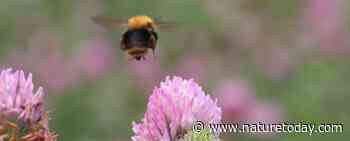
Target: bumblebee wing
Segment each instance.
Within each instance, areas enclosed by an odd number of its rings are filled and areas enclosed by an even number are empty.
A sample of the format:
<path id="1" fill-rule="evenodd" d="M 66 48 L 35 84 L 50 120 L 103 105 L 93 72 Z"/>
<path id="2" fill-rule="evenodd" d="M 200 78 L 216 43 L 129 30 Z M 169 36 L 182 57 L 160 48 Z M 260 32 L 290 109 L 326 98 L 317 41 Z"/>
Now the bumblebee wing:
<path id="1" fill-rule="evenodd" d="M 154 36 L 151 36 L 149 41 L 149 45 L 153 52 L 154 52 L 154 51 L 156 47 L 157 41 L 157 37 L 153 35 Z"/>
<path id="2" fill-rule="evenodd" d="M 157 22 L 157 27 L 158 27 L 162 30 L 175 30 L 177 27 L 178 23 L 172 22 Z"/>
<path id="3" fill-rule="evenodd" d="M 153 56 L 155 57 L 155 49 L 157 45 L 157 41 L 156 36 L 151 36 L 149 43 L 150 48 L 152 51 Z"/>
<path id="4" fill-rule="evenodd" d="M 179 23 L 170 21 L 165 21 L 161 20 L 158 16 L 158 18 L 155 18 L 155 22 L 157 26 L 157 28 L 158 28 L 162 31 L 173 31 L 178 27 Z"/>
<path id="5" fill-rule="evenodd" d="M 115 19 L 109 17 L 103 16 L 96 16 L 91 18 L 93 22 L 103 27 L 108 29 L 119 28 L 123 28 L 127 27 L 127 20 Z"/>

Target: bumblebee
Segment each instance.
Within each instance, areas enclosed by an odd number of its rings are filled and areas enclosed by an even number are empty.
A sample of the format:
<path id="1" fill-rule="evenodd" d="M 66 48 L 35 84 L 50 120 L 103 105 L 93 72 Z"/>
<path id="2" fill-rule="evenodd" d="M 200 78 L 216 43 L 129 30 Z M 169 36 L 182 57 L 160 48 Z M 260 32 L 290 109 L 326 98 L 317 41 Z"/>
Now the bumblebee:
<path id="1" fill-rule="evenodd" d="M 168 25 L 172 25 L 171 23 L 161 22 L 156 23 L 154 19 L 148 16 L 135 16 L 128 19 L 126 23 L 124 20 L 119 20 L 101 16 L 97 16 L 92 18 L 94 22 L 107 28 L 113 28 L 122 26 L 127 27 L 127 30 L 124 32 L 120 41 L 120 48 L 126 55 L 130 59 L 134 59 L 138 61 L 146 59 L 145 55 L 150 51 L 152 51 L 154 56 L 157 44 L 158 38 L 158 33 L 156 32 L 157 25 Z"/>

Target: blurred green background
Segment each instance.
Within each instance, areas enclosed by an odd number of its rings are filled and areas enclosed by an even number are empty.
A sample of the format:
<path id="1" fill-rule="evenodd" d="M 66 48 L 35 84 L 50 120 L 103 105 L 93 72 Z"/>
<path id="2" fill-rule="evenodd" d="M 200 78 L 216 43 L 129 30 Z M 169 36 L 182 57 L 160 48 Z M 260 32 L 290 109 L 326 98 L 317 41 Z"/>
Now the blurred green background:
<path id="1" fill-rule="evenodd" d="M 146 109 L 147 99 L 153 88 L 168 75 L 178 75 L 187 78 L 194 78 L 206 91 L 215 97 L 215 90 L 224 80 L 243 80 L 248 83 L 257 99 L 279 104 L 283 113 L 278 120 L 289 121 L 307 121 L 315 123 L 344 123 L 344 133 L 316 134 L 312 136 L 304 134 L 285 134 L 265 137 L 248 134 L 239 135 L 227 134 L 223 135 L 223 140 L 275 140 L 279 141 L 344 140 L 349 138 L 347 124 L 350 120 L 349 101 L 350 84 L 349 39 L 349 1 L 343 0 L 328 1 L 322 0 L 173 0 L 2 0 L 0 6 L 0 50 L 1 68 L 10 67 L 34 73 L 35 86 L 43 86 L 47 94 L 48 108 L 52 113 L 51 127 L 58 132 L 60 141 L 127 141 L 133 135 L 131 125 L 132 121 L 140 121 Z M 140 62 L 127 61 L 119 49 L 119 40 L 124 29 L 106 30 L 93 23 L 90 18 L 96 15 L 103 15 L 123 19 L 136 15 L 148 15 L 179 23 L 174 32 L 159 31 L 160 38 L 156 52 L 156 58 L 150 61 Z M 95 48 L 95 50 L 85 50 Z"/>

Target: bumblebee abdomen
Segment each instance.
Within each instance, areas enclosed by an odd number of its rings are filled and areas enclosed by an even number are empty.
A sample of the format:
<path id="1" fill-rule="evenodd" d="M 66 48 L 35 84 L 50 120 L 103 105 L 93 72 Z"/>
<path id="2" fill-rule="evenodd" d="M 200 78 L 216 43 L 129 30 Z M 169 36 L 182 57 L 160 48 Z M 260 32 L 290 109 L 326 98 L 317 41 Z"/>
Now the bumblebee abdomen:
<path id="1" fill-rule="evenodd" d="M 135 29 L 133 30 L 129 30 L 125 32 L 123 36 L 125 44 L 126 44 L 127 48 L 130 47 L 147 47 L 149 46 L 149 42 L 151 38 L 152 34 L 151 32 L 145 29 Z"/>
<path id="2" fill-rule="evenodd" d="M 156 43 L 158 38 L 156 32 L 148 30 L 149 29 L 129 29 L 123 34 L 121 42 L 121 49 L 125 52 L 130 56 L 131 56 L 137 60 L 140 60 L 140 58 L 144 58 L 145 54 L 147 53 L 149 49 L 153 50 L 153 54 L 156 47 Z"/>

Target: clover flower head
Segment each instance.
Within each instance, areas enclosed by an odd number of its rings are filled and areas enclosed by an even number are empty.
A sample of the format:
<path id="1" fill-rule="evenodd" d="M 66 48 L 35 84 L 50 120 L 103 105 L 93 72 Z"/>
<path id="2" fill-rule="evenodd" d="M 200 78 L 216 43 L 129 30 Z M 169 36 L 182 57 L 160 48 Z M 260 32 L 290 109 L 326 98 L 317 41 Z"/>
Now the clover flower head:
<path id="1" fill-rule="evenodd" d="M 141 123 L 133 123 L 133 130 L 135 134 L 132 138 L 133 141 L 168 141 L 181 140 L 190 130 L 194 122 L 199 120 L 208 123 L 216 123 L 220 122 L 222 113 L 220 108 L 217 106 L 217 102 L 213 100 L 210 96 L 205 94 L 201 87 L 192 79 L 190 80 L 186 80 L 180 77 L 167 77 L 165 81 L 160 83 L 160 87 L 156 87 L 149 98 L 149 102 L 147 106 L 147 110 Z"/>
<path id="2" fill-rule="evenodd" d="M 9 116 L 23 120 L 25 122 L 36 122 L 40 118 L 43 113 L 43 97 L 44 95 L 43 90 L 41 87 L 34 93 L 33 91 L 34 87 L 32 81 L 32 74 L 29 74 L 26 79 L 25 75 L 23 71 L 12 71 L 11 69 L 7 69 L 0 73 L 0 110 L 5 116 Z"/>
<path id="3" fill-rule="evenodd" d="M 0 72 L 0 140 L 23 141 L 56 141 L 56 135 L 49 131 L 48 122 L 49 119 L 46 112 L 44 110 L 44 96 L 43 89 L 40 87 L 34 94 L 34 86 L 32 80 L 32 74 L 30 74 L 26 77 L 23 71 L 14 71 L 11 69 L 7 69 Z M 23 128 L 28 129 L 25 133 L 19 132 Z"/>

